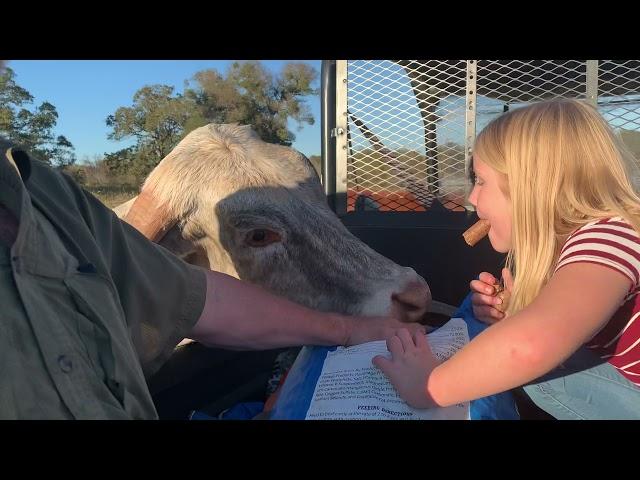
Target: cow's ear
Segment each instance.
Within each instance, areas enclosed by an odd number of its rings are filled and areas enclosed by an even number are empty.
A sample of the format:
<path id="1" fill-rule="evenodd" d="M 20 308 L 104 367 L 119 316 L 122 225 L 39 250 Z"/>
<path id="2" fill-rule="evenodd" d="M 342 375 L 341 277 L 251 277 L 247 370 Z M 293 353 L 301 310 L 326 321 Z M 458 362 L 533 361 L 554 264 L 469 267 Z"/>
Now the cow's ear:
<path id="1" fill-rule="evenodd" d="M 148 191 L 143 189 L 137 197 L 128 212 L 122 219 L 131 225 L 152 241 L 157 243 L 177 222 L 177 219 L 173 218 L 168 214 L 168 210 L 164 205 L 160 204 L 154 196 Z"/>

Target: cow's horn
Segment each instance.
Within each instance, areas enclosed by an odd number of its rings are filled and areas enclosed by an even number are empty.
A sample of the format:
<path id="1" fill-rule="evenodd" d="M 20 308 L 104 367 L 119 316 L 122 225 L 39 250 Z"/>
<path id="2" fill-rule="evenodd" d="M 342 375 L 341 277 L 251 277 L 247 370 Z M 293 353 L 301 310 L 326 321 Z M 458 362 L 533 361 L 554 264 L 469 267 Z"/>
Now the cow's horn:
<path id="1" fill-rule="evenodd" d="M 157 242 L 177 223 L 177 219 L 171 217 L 168 212 L 167 208 L 160 204 L 154 196 L 148 191 L 143 189 L 133 203 L 133 204 L 123 219 L 138 230 L 146 237 L 152 241 Z"/>

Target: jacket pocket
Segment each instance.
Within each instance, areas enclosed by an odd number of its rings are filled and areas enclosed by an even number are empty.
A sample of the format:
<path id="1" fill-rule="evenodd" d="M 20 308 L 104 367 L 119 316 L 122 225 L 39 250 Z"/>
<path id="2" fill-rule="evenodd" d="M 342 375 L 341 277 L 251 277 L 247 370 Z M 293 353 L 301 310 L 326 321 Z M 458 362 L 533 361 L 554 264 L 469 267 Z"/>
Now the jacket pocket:
<path id="1" fill-rule="evenodd" d="M 122 312 L 107 281 L 98 275 L 90 273 L 78 273 L 65 278 L 64 282 L 77 309 L 76 326 L 87 353 L 89 359 L 96 371 L 103 373 L 101 380 L 122 407 L 125 399 L 123 373 L 118 365 L 122 360 L 118 357 L 122 355 L 135 362 L 135 358 L 131 359 L 127 353 L 132 347 L 128 337 Z"/>

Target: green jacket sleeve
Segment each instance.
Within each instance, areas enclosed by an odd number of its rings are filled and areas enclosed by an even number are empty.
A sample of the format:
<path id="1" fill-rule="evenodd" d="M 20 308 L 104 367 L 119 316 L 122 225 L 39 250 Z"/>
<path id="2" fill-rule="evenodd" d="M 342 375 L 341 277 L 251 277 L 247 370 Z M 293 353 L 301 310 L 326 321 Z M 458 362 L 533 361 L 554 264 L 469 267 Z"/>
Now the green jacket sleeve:
<path id="1" fill-rule="evenodd" d="M 146 374 L 155 371 L 166 360 L 180 340 L 189 334 L 203 310 L 206 296 L 206 277 L 203 269 L 186 263 L 164 248 L 149 241 L 135 229 L 118 218 L 115 213 L 104 205 L 90 193 L 80 187 L 69 177 L 38 162 L 33 162 L 28 187 L 33 196 L 48 196 L 51 203 L 45 207 L 49 212 L 49 218 L 54 217 L 58 220 L 58 225 L 74 243 L 82 256 L 94 265 L 98 272 L 112 281 L 126 320 L 130 335 Z"/>

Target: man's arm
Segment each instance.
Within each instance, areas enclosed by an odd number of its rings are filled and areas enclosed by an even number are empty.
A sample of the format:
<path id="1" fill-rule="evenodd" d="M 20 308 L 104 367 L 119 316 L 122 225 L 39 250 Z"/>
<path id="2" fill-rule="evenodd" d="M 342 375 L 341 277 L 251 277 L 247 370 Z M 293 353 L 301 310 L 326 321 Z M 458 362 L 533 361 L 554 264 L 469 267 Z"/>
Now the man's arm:
<path id="1" fill-rule="evenodd" d="M 351 345 L 365 342 L 384 339 L 400 327 L 424 331 L 424 327 L 416 323 L 404 323 L 390 317 L 371 317 L 349 316 L 333 313 L 326 313 L 313 310 L 270 293 L 260 287 L 241 281 L 222 273 L 206 270 L 207 286 L 205 306 L 199 319 L 189 336 L 208 346 L 240 350 L 257 350 L 306 345 Z"/>
<path id="2" fill-rule="evenodd" d="M 307 344 L 324 345 L 349 345 L 387 338 L 396 328 L 405 327 L 415 331 L 424 328 L 418 324 L 404 323 L 389 317 L 356 317 L 314 311 L 267 292 L 259 287 L 238 280 L 230 276 L 187 264 L 160 246 L 153 244 L 134 228 L 121 220 L 92 195 L 78 187 L 70 178 L 56 174 L 69 191 L 64 195 L 76 197 L 67 210 L 77 209 L 99 247 L 94 256 L 102 256 L 118 293 L 128 326 L 133 333 L 134 343 L 149 372 L 155 371 L 170 354 L 179 340 L 188 337 L 199 340 L 206 345 L 239 350 L 267 349 Z M 46 169 L 47 176 L 56 175 L 51 169 Z"/>

